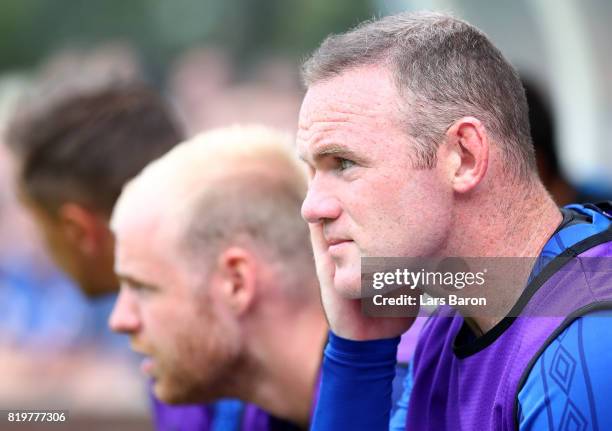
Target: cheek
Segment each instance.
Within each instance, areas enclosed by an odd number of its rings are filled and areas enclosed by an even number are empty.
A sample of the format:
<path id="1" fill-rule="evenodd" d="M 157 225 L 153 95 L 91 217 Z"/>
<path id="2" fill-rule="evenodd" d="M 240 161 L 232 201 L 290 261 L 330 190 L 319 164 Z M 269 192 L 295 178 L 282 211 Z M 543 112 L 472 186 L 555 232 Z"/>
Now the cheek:
<path id="1" fill-rule="evenodd" d="M 211 368 L 213 361 L 211 352 L 214 352 L 214 339 L 216 335 L 213 331 L 205 331 L 210 326 L 201 321 L 196 323 L 191 315 L 184 312 L 179 315 L 166 313 L 163 319 L 150 320 L 148 330 L 148 341 L 154 351 L 155 359 L 159 368 L 157 377 L 168 387 L 183 387 L 185 391 L 192 386 L 200 386 L 199 382 Z"/>
<path id="2" fill-rule="evenodd" d="M 186 327 L 185 320 L 191 320 L 191 313 L 182 304 L 175 301 L 168 295 L 161 295 L 157 298 L 148 298 L 141 300 L 140 312 L 144 335 L 149 343 L 160 353 L 176 351 L 179 341 L 190 334 Z"/>
<path id="3" fill-rule="evenodd" d="M 447 228 L 451 212 L 449 206 L 453 196 L 436 177 L 434 171 L 421 171 L 412 177 L 396 178 L 386 177 L 361 189 L 360 214 L 355 220 L 363 234 L 370 250 L 365 250 L 368 255 L 385 255 L 392 256 L 401 255 L 410 256 L 430 253 L 429 249 L 439 243 Z"/>
<path id="4" fill-rule="evenodd" d="M 405 182 L 400 181 L 396 178 L 388 177 L 381 177 L 373 181 L 364 181 L 354 187 L 349 198 L 353 204 L 347 206 L 346 210 L 351 219 L 360 227 L 377 234 L 386 230 L 395 229 L 398 224 L 403 224 L 412 211 L 413 203 L 416 197 L 414 191 L 407 187 Z"/>
<path id="5" fill-rule="evenodd" d="M 202 374 L 203 363 L 210 372 L 219 367 L 232 355 L 234 342 L 237 338 L 235 329 L 220 316 L 212 310 L 197 312 L 192 311 L 191 318 L 182 317 L 183 321 L 182 329 L 176 333 L 176 352 L 181 360 L 187 360 L 189 368 L 194 367 Z"/>
<path id="6" fill-rule="evenodd" d="M 176 382 L 186 391 L 195 395 L 187 397 L 191 400 L 213 400 L 222 396 L 227 396 L 227 387 L 239 363 L 240 347 L 238 335 L 234 328 L 216 321 L 200 319 L 197 325 L 183 327 L 183 335 L 178 338 L 172 361 L 176 367 L 167 371 L 173 375 L 172 380 Z"/>
<path id="7" fill-rule="evenodd" d="M 404 218 L 418 220 L 422 223 L 429 221 L 428 218 L 447 209 L 447 204 L 451 201 L 452 195 L 452 190 L 443 182 L 439 179 L 439 173 L 434 169 L 413 172 L 413 176 L 401 178 L 393 183 L 389 182 L 387 187 L 389 191 L 386 197 L 393 210 L 398 213 L 403 212 Z"/>

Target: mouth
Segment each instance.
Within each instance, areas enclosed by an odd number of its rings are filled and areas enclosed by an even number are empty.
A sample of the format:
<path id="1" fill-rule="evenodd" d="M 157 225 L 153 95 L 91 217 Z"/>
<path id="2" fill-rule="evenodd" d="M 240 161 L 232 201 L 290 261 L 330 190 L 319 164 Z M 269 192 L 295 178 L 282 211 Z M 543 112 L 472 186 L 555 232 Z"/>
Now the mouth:
<path id="1" fill-rule="evenodd" d="M 325 239 L 329 247 L 334 246 L 343 243 L 348 242 L 352 242 L 352 239 L 342 237 L 328 236 L 326 234 Z"/>
<path id="2" fill-rule="evenodd" d="M 327 240 L 328 246 L 328 251 L 332 256 L 340 254 L 344 248 L 354 242 L 350 239 L 336 238 L 331 238 Z"/>
<path id="3" fill-rule="evenodd" d="M 135 345 L 131 345 L 131 349 L 142 358 L 140 365 L 141 372 L 147 376 L 152 377 L 154 368 L 154 360 L 151 354 L 142 349 Z"/>

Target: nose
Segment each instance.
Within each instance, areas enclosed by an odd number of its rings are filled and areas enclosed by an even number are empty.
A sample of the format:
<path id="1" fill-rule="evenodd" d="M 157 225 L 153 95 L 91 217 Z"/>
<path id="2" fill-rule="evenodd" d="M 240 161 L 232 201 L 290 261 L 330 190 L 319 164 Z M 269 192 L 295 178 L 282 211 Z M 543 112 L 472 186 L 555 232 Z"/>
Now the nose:
<path id="1" fill-rule="evenodd" d="M 325 187 L 325 183 L 315 175 L 309 184 L 306 196 L 302 204 L 301 211 L 303 219 L 310 223 L 316 223 L 327 220 L 334 220 L 340 216 L 342 210 L 338 200 L 329 189 Z"/>
<path id="2" fill-rule="evenodd" d="M 140 319 L 137 305 L 131 293 L 127 291 L 127 289 L 122 287 L 115 303 L 111 314 L 109 318 L 109 326 L 112 331 L 120 333 L 132 334 L 138 331 L 141 326 L 141 321 Z"/>

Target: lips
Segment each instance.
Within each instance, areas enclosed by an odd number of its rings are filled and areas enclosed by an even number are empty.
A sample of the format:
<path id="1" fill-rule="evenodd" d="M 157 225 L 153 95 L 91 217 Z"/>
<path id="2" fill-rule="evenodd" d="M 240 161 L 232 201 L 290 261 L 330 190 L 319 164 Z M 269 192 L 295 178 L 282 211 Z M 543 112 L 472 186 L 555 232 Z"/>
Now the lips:
<path id="1" fill-rule="evenodd" d="M 152 376 L 153 373 L 154 363 L 153 359 L 150 357 L 144 357 L 141 363 L 140 368 L 142 373 L 148 376 Z"/>
<path id="2" fill-rule="evenodd" d="M 346 254 L 345 248 L 354 241 L 348 239 L 342 238 L 331 238 L 327 240 L 328 246 L 328 252 L 332 258 L 339 258 Z"/>
<path id="3" fill-rule="evenodd" d="M 329 238 L 331 239 L 326 239 L 328 246 L 334 246 L 345 242 L 349 242 L 352 241 L 348 239 L 336 238 Z"/>
<path id="4" fill-rule="evenodd" d="M 133 343 L 132 343 L 130 347 L 136 353 L 142 357 L 140 368 L 141 372 L 147 376 L 152 377 L 153 372 L 154 368 L 154 360 L 151 354 L 147 353 L 145 349 L 140 348 L 140 347 Z"/>

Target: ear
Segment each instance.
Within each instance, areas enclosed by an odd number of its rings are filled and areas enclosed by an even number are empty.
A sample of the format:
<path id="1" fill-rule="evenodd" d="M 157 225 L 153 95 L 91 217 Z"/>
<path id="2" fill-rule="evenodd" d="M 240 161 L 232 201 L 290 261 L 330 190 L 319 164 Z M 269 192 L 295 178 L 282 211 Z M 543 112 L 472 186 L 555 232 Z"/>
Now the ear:
<path id="1" fill-rule="evenodd" d="M 221 284 L 220 292 L 222 299 L 236 314 L 240 315 L 246 312 L 252 304 L 255 298 L 258 266 L 257 261 L 250 251 L 244 248 L 238 247 L 230 247 L 221 253 L 217 261 Z"/>
<path id="2" fill-rule="evenodd" d="M 65 237 L 85 255 L 90 256 L 94 256 L 101 253 L 101 249 L 105 240 L 106 231 L 108 231 L 108 225 L 105 219 L 98 214 L 75 203 L 65 203 L 59 208 L 58 213 L 60 225 Z"/>
<path id="3" fill-rule="evenodd" d="M 463 117 L 452 124 L 446 132 L 446 143 L 441 150 L 440 157 L 446 162 L 445 166 L 450 177 L 452 187 L 458 193 L 467 193 L 476 187 L 482 180 L 487 172 L 489 161 L 489 140 L 484 126 L 481 121 L 473 117 Z"/>

